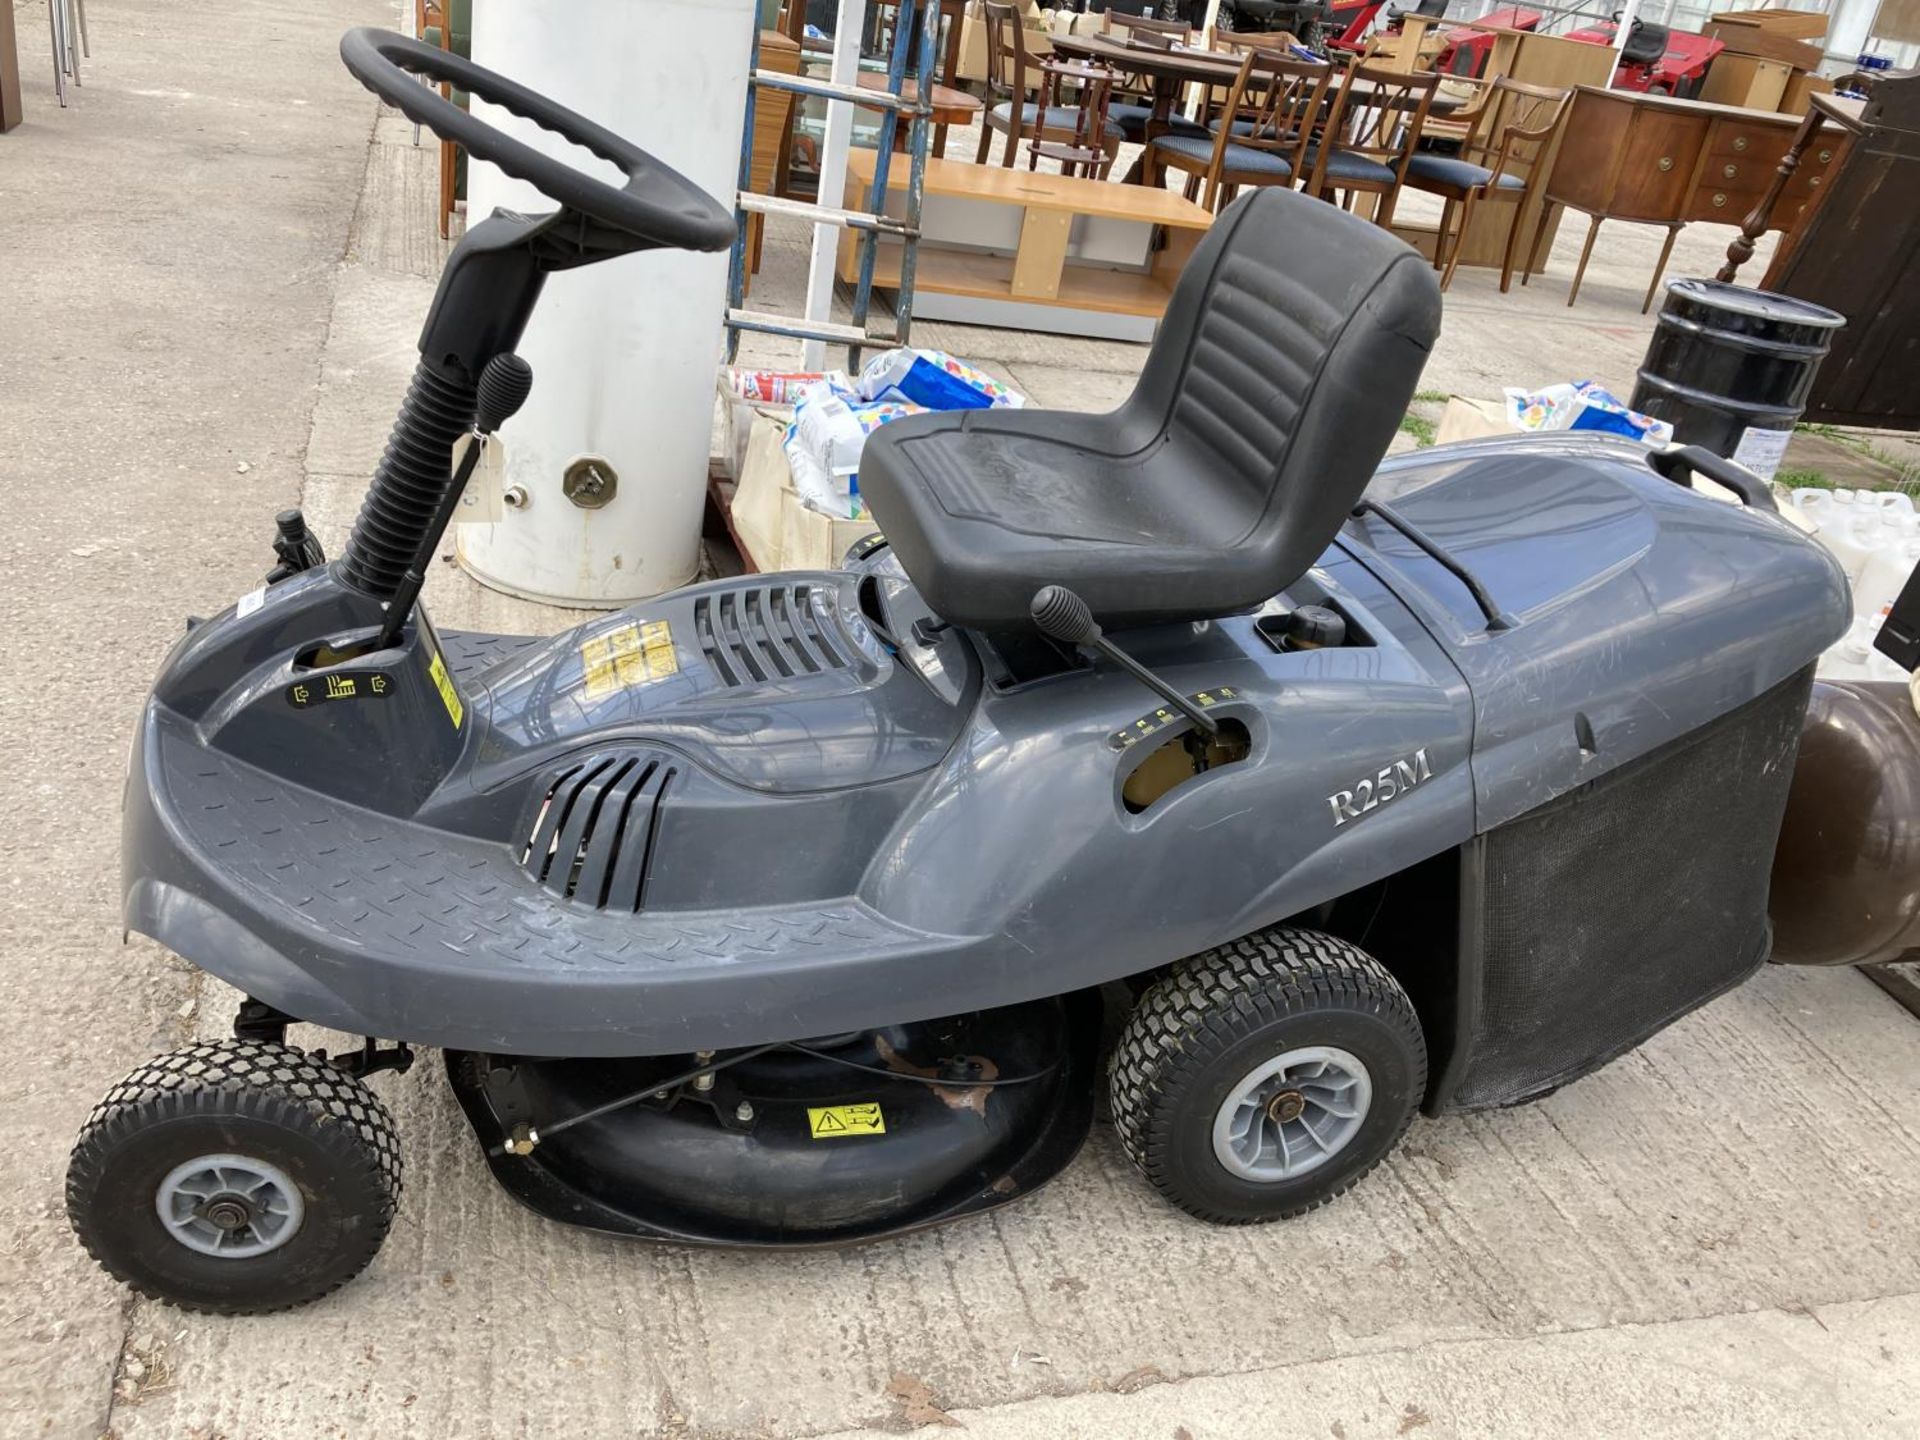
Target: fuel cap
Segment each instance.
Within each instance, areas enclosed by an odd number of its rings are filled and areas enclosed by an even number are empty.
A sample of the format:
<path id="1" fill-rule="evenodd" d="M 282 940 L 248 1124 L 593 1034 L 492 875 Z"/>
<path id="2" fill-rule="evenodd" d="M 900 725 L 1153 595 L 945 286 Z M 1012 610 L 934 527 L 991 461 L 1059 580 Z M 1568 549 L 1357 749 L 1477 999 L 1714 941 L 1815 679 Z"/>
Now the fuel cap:
<path id="1" fill-rule="evenodd" d="M 1329 608 L 1308 605 L 1296 608 L 1286 616 L 1282 633 L 1285 648 L 1295 650 L 1338 647 L 1344 643 L 1347 624 L 1341 615 Z"/>

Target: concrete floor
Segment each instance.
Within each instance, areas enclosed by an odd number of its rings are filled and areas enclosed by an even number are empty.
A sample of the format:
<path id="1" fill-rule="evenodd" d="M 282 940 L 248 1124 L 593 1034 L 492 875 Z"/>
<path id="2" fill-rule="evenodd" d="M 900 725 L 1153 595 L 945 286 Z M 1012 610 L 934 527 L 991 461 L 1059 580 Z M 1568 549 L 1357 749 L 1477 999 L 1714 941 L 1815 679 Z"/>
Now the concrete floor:
<path id="1" fill-rule="evenodd" d="M 379 1082 L 401 1124 L 411 1169 L 397 1228 L 370 1272 L 328 1301 L 282 1317 L 219 1321 L 133 1300 L 80 1253 L 64 1220 L 60 1184 L 70 1139 L 102 1090 L 150 1053 L 226 1028 L 233 994 L 142 941 L 121 945 L 115 875 L 123 747 L 155 662 L 188 613 L 211 613 L 259 580 L 272 511 L 298 501 L 337 542 L 391 422 L 440 253 L 425 231 L 429 158 L 338 66 L 332 47 L 346 25 L 394 17 L 383 0 L 93 0 L 94 57 L 74 109 L 58 112 L 39 64 L 44 10 L 20 7 L 30 120 L 0 143 L 0 567 L 14 640 L 0 665 L 0 1005 L 15 1024 L 0 1060 L 0 1435 L 66 1437 L 869 1436 L 952 1419 L 980 1437 L 1212 1440 L 1288 1437 L 1920 1434 L 1920 1030 L 1883 993 L 1850 972 L 1771 971 L 1549 1101 L 1512 1112 L 1418 1123 L 1397 1155 L 1341 1203 L 1287 1226 L 1219 1231 L 1185 1220 L 1152 1197 L 1102 1130 L 1061 1180 L 1025 1204 L 939 1232 L 843 1254 L 740 1255 L 648 1249 L 537 1220 L 494 1188 L 432 1061 Z M 1502 384 L 1593 376 L 1625 389 L 1649 328 L 1636 309 L 1657 236 L 1622 226 L 1605 234 L 1579 308 L 1563 307 L 1567 246 L 1527 291 L 1501 298 L 1486 275 L 1460 276 L 1426 386 L 1488 397 Z M 915 338 L 986 363 L 1044 404 L 1103 407 L 1126 393 L 1140 349 L 931 324 Z M 570 617 L 492 596 L 443 566 L 428 593 L 443 624 L 554 630 Z M 1672 273 L 1709 272 L 1730 232 L 1701 227 L 1682 238 Z M 790 244 L 774 244 L 762 300 L 791 300 Z"/>

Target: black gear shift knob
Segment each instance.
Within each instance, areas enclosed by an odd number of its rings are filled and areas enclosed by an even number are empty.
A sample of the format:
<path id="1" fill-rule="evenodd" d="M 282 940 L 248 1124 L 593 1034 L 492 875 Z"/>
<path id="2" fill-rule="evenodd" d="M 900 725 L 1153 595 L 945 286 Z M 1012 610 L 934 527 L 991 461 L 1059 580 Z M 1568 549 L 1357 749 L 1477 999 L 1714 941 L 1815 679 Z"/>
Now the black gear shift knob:
<path id="1" fill-rule="evenodd" d="M 1037 591 L 1030 603 L 1030 614 L 1036 627 L 1051 639 L 1074 645 L 1090 645 L 1102 639 L 1102 632 L 1085 601 L 1071 590 L 1059 585 L 1048 585 Z"/>
<path id="2" fill-rule="evenodd" d="M 482 434 L 492 434 L 523 405 L 531 390 L 533 376 L 530 366 L 516 354 L 504 352 L 494 356 L 483 369 L 478 385 L 475 412 L 475 429 Z"/>
<path id="3" fill-rule="evenodd" d="M 1107 657 L 1192 720 L 1199 729 L 1210 736 L 1218 734 L 1218 721 L 1105 638 L 1087 603 L 1074 592 L 1060 585 L 1048 585 L 1037 591 L 1029 605 L 1030 617 L 1044 636 L 1064 644 L 1088 647 Z"/>

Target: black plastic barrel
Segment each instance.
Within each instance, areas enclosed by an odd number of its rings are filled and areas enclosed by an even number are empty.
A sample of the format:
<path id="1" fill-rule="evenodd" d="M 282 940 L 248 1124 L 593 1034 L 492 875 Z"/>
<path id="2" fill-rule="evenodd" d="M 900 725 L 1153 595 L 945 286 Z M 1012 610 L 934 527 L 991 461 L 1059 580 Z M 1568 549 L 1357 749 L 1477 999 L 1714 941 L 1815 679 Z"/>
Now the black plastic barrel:
<path id="1" fill-rule="evenodd" d="M 1629 404 L 1631 408 L 1674 424 L 1676 443 L 1697 444 L 1733 459 L 1749 429 L 1780 436 L 1774 445 L 1751 445 L 1750 456 L 1762 460 L 1766 479 L 1805 406 L 1815 375 L 1845 317 L 1835 311 L 1794 298 L 1711 280 L 1685 279 L 1671 282 Z"/>

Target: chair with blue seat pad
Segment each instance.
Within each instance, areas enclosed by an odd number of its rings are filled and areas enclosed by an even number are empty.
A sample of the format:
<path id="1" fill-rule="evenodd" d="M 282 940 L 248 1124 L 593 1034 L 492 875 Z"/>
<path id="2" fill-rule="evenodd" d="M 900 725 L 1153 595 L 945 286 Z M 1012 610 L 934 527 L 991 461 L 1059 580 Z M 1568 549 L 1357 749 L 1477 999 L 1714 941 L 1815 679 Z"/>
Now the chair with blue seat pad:
<path id="1" fill-rule="evenodd" d="M 983 114 L 976 163 L 986 163 L 993 134 L 997 131 L 1007 136 L 1000 164 L 1011 169 L 1020 141 L 1051 141 L 1072 144 L 1083 129 L 1078 106 L 1043 105 L 1028 97 L 1042 85 L 1042 61 L 1027 51 L 1022 18 L 1015 5 L 997 0 L 983 0 L 981 17 L 987 40 L 987 104 Z M 1109 118 L 1101 128 L 1101 141 L 1110 162 L 1122 138 L 1119 126 Z"/>
<path id="2" fill-rule="evenodd" d="M 1525 84 L 1503 77 L 1477 83 L 1488 92 L 1455 156 L 1425 152 L 1413 154 L 1406 167 L 1405 185 L 1442 197 L 1444 206 L 1435 246 L 1434 267 L 1443 270 L 1442 289 L 1449 287 L 1459 261 L 1462 242 L 1476 206 L 1490 199 L 1513 206 L 1503 258 L 1500 290 L 1509 291 L 1530 189 L 1567 113 L 1570 90 Z"/>
<path id="3" fill-rule="evenodd" d="M 1322 131 L 1302 156 L 1308 172 L 1305 189 L 1324 200 L 1339 194 L 1343 208 L 1350 208 L 1355 193 L 1378 196 L 1372 219 L 1376 225 L 1389 228 L 1410 160 L 1415 153 L 1440 76 L 1429 72 L 1403 72 L 1356 62 L 1343 77 Z"/>
<path id="4" fill-rule="evenodd" d="M 1108 8 L 1102 16 L 1102 32 L 1123 43 L 1147 45 L 1170 49 L 1175 45 L 1191 44 L 1193 28 L 1184 20 L 1170 20 Z M 1147 129 L 1155 108 L 1151 82 L 1136 79 L 1122 84 L 1108 110 L 1108 118 L 1119 125 L 1123 138 L 1133 143 L 1146 143 Z M 1205 128 L 1175 113 L 1167 123 L 1176 131 L 1189 132 Z"/>
<path id="5" fill-rule="evenodd" d="M 1211 135 L 1168 133 L 1157 137 L 1147 149 L 1147 183 L 1159 184 L 1169 168 L 1189 175 L 1188 194 L 1204 183 L 1203 206 L 1216 212 L 1244 186 L 1290 186 L 1307 171 L 1302 156 L 1314 121 L 1323 110 L 1332 72 L 1325 62 L 1301 60 L 1263 48 L 1249 48 L 1243 55 L 1219 123 Z"/>

